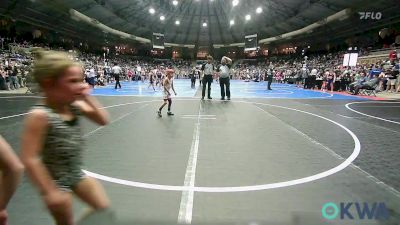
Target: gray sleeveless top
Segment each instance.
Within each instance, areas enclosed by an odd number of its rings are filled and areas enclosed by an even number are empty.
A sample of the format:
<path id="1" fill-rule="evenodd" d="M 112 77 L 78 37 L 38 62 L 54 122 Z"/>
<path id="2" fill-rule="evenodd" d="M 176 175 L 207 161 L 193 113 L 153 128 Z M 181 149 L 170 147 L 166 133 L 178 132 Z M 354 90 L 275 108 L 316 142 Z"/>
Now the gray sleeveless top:
<path id="1" fill-rule="evenodd" d="M 81 180 L 84 175 L 81 170 L 82 162 L 82 152 L 84 148 L 84 141 L 82 135 L 78 117 L 80 114 L 80 110 L 72 105 L 71 110 L 74 115 L 74 119 L 70 121 L 63 120 L 60 115 L 56 113 L 50 108 L 44 105 L 37 105 L 33 108 L 38 108 L 47 112 L 48 118 L 48 127 L 47 134 L 45 138 L 42 153 L 42 160 L 52 177 L 60 188 L 65 188 L 70 189 Z"/>

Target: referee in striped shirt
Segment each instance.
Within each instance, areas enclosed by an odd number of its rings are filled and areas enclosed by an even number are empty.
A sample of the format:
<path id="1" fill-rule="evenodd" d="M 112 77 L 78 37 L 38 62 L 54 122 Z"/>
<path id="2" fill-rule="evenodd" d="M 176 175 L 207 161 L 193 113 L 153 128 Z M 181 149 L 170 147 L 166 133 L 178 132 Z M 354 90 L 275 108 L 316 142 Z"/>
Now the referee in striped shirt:
<path id="1" fill-rule="evenodd" d="M 213 80 L 214 68 L 213 61 L 213 57 L 211 56 L 207 56 L 207 63 L 202 65 L 203 77 L 202 84 L 203 82 L 202 91 L 202 100 L 204 100 L 205 94 L 206 85 L 208 85 L 208 99 L 212 99 L 211 94 L 211 84 Z"/>

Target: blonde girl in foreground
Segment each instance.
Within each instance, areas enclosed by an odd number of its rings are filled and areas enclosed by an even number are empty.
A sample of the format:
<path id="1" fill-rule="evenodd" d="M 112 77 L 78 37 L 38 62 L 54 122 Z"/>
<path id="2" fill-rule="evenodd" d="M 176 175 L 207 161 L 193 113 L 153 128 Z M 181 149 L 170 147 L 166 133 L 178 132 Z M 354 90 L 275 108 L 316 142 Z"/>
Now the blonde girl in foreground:
<path id="1" fill-rule="evenodd" d="M 46 52 L 37 50 L 33 70 L 33 76 L 40 86 L 45 98 L 31 109 L 25 120 L 22 142 L 21 158 L 32 181 L 39 191 L 48 209 L 58 225 L 70 225 L 74 224 L 72 208 L 72 193 L 90 206 L 92 210 L 103 210 L 109 207 L 109 201 L 102 186 L 95 179 L 85 176 L 81 169 L 82 163 L 82 153 L 84 149 L 84 141 L 81 133 L 79 116 L 83 115 L 99 125 L 106 125 L 109 121 L 108 114 L 96 100 L 89 95 L 90 87 L 83 82 L 83 75 L 82 66 L 74 61 L 65 53 L 50 51 Z"/>

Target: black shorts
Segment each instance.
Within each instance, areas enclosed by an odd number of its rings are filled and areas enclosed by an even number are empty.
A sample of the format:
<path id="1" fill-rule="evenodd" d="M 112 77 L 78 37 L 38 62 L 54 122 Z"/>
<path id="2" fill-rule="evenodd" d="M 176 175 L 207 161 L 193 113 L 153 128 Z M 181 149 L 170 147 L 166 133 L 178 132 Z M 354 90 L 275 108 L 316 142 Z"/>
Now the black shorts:
<path id="1" fill-rule="evenodd" d="M 95 85 L 95 78 L 93 77 L 89 77 L 91 78 L 87 78 L 87 82 L 91 85 Z"/>
<path id="2" fill-rule="evenodd" d="M 213 76 L 211 75 L 204 75 L 203 79 L 203 83 L 212 82 L 213 80 Z"/>

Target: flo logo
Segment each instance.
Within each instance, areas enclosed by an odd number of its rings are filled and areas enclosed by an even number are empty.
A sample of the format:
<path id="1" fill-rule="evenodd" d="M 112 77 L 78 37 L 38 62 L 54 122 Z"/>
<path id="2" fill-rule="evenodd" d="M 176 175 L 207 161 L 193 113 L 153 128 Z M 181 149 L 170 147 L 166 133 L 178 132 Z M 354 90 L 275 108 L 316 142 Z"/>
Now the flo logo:
<path id="1" fill-rule="evenodd" d="M 336 219 L 339 215 L 341 220 L 348 219 L 352 220 L 355 219 L 366 220 L 366 219 L 370 220 L 374 219 L 378 220 L 385 220 L 389 219 L 389 211 L 384 203 L 382 202 L 379 203 L 375 202 L 371 204 L 366 203 L 350 202 L 347 203 L 341 202 L 339 206 L 331 202 L 327 202 L 329 203 L 324 204 L 321 211 L 323 218 L 330 220 Z"/>
<path id="2" fill-rule="evenodd" d="M 359 12 L 360 18 L 362 20 L 366 20 L 370 19 L 375 20 L 380 20 L 382 17 L 382 13 L 380 12 Z"/>

